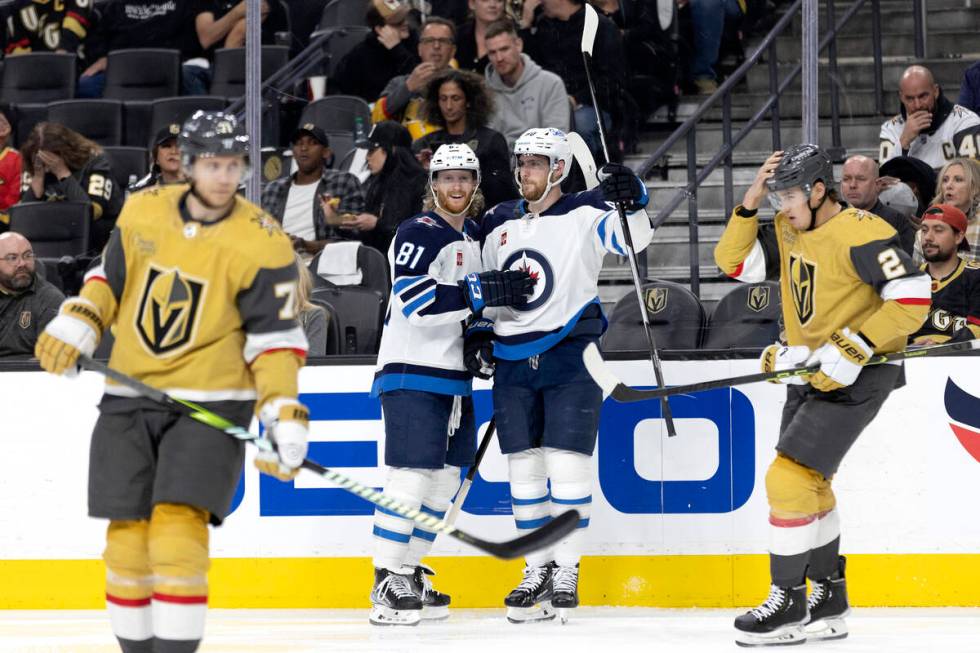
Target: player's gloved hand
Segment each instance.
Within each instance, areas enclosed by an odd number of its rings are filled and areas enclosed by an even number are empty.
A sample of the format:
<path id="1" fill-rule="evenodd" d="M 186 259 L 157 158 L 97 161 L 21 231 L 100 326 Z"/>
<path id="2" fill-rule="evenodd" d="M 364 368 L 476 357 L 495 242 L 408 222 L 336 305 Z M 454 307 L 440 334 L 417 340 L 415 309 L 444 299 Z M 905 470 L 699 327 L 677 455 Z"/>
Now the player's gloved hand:
<path id="1" fill-rule="evenodd" d="M 276 398 L 264 404 L 259 413 L 259 418 L 266 430 L 266 437 L 276 446 L 274 451 L 260 451 L 255 460 L 255 466 L 262 472 L 273 476 L 283 481 L 291 480 L 296 477 L 307 452 L 309 411 L 305 406 L 294 399 Z"/>
<path id="2" fill-rule="evenodd" d="M 805 346 L 787 346 L 777 343 L 771 345 L 764 349 L 760 358 L 760 365 L 763 372 L 768 373 L 778 372 L 797 368 L 803 365 L 811 355 L 811 350 Z M 795 375 L 779 378 L 769 379 L 771 383 L 805 385 L 809 382 L 806 377 L 801 375 Z"/>
<path id="3" fill-rule="evenodd" d="M 88 300 L 80 297 L 74 297 L 64 301 L 57 316 L 50 321 L 38 339 L 35 349 L 35 354 L 44 370 L 55 374 L 73 376 L 77 374 L 77 362 L 80 354 L 91 356 L 95 350 L 104 330 L 104 325 L 95 305 Z"/>
<path id="4" fill-rule="evenodd" d="M 873 348 L 859 335 L 851 332 L 848 327 L 832 332 L 828 342 L 813 352 L 807 362 L 807 366 L 820 363 L 820 371 L 810 377 L 810 385 L 819 391 L 828 392 L 853 384 L 862 368 L 873 356 Z"/>
<path id="5" fill-rule="evenodd" d="M 536 280 L 529 272 L 520 270 L 496 270 L 479 273 L 472 273 L 459 283 L 463 290 L 465 301 L 469 307 L 475 314 L 487 306 L 495 307 L 500 306 L 519 306 L 525 304 L 532 293 Z"/>
<path id="6" fill-rule="evenodd" d="M 597 175 L 600 182 L 600 188 L 605 201 L 617 203 L 623 203 L 627 211 L 634 211 L 646 208 L 649 198 L 645 185 L 631 168 L 620 164 L 607 163 L 599 170 Z"/>
<path id="7" fill-rule="evenodd" d="M 474 377 L 487 380 L 493 376 L 495 369 L 495 364 L 493 360 L 493 320 L 481 318 L 473 321 L 466 329 L 464 340 L 464 364 L 466 368 Z"/>

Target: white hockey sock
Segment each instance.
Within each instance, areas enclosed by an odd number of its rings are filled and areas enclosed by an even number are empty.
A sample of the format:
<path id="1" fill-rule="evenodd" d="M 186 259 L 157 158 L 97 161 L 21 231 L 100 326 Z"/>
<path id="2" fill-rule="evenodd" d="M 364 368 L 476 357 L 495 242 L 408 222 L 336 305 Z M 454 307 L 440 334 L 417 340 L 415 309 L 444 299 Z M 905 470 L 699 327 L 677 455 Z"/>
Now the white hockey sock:
<path id="1" fill-rule="evenodd" d="M 373 562 L 376 568 L 385 568 L 398 573 L 405 562 L 414 525 L 413 521 L 381 507 L 376 507 L 373 532 L 375 542 Z M 384 493 L 410 508 L 420 508 L 423 498 L 428 491 L 431 481 L 431 470 L 406 468 L 389 468 Z"/>
<path id="2" fill-rule="evenodd" d="M 551 509 L 554 516 L 571 509 L 577 510 L 580 514 L 580 520 L 577 528 L 562 540 L 555 545 L 554 560 L 560 566 L 573 566 L 579 562 L 584 549 L 586 530 L 590 521 L 593 482 L 592 459 L 590 455 L 552 448 L 544 448 L 544 455 L 551 484 Z"/>
<path id="3" fill-rule="evenodd" d="M 513 513 L 519 535 L 523 535 L 547 523 L 551 518 L 551 502 L 547 484 L 547 472 L 543 449 L 536 448 L 508 455 L 509 478 Z M 526 555 L 526 561 L 529 566 L 540 566 L 553 560 L 553 550 L 549 548 Z"/>
<path id="4" fill-rule="evenodd" d="M 443 519 L 460 484 L 460 467 L 446 466 L 441 470 L 432 470 L 432 479 L 427 493 L 421 502 L 421 511 L 439 519 Z M 408 567 L 416 567 L 432 548 L 437 534 L 430 529 L 419 524 L 414 524 L 404 564 Z"/>
<path id="5" fill-rule="evenodd" d="M 203 639 L 207 609 L 207 596 L 174 596 L 154 593 L 152 603 L 152 613 L 154 636 L 158 639 L 195 642 Z"/>

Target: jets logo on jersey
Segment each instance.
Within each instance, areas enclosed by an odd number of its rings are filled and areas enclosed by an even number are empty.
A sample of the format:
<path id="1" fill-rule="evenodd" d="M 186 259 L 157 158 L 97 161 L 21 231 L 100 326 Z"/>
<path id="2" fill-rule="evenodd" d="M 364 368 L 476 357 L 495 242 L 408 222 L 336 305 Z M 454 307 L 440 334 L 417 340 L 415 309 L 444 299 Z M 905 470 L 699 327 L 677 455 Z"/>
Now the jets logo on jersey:
<path id="1" fill-rule="evenodd" d="M 770 287 L 766 286 L 753 286 L 750 290 L 747 299 L 747 307 L 754 312 L 760 312 L 766 309 L 770 303 Z"/>
<path id="2" fill-rule="evenodd" d="M 178 268 L 171 269 L 159 268 L 150 264 L 140 298 L 136 318 L 136 326 L 142 342 L 151 353 L 158 356 L 172 355 L 186 347 L 192 340 L 200 316 L 202 300 L 206 285 L 205 281 L 191 278 L 182 274 Z"/>
<path id="3" fill-rule="evenodd" d="M 651 288 L 646 291 L 645 296 L 645 303 L 649 314 L 655 314 L 659 313 L 665 309 L 667 305 L 668 295 L 668 288 Z"/>
<path id="4" fill-rule="evenodd" d="M 813 317 L 815 312 L 814 296 L 816 265 L 800 256 L 792 253 L 789 261 L 791 290 L 795 309 L 801 326 L 805 326 Z"/>
<path id="5" fill-rule="evenodd" d="M 504 262 L 502 269 L 507 270 L 515 269 L 528 272 L 535 281 L 534 291 L 527 303 L 519 308 L 516 307 L 512 310 L 523 311 L 533 311 L 547 302 L 554 290 L 554 276 L 552 266 L 541 252 L 531 249 L 520 249 L 510 254 Z"/>

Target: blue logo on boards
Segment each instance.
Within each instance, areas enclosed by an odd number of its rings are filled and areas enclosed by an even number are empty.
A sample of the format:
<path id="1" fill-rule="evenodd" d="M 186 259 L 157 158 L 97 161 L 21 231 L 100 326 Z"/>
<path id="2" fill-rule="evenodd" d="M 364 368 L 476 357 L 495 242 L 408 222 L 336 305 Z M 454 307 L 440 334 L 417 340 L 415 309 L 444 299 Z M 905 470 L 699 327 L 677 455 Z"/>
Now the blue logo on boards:
<path id="1" fill-rule="evenodd" d="M 720 389 L 672 398 L 670 402 L 676 419 L 695 418 L 711 422 L 717 430 L 718 469 L 707 480 L 652 480 L 642 477 L 637 469 L 634 433 L 641 421 L 661 418 L 659 401 L 620 404 L 608 399 L 602 407 L 597 448 L 599 474 L 597 481 L 606 500 L 619 512 L 634 514 L 698 514 L 731 512 L 745 504 L 753 490 L 755 479 L 755 420 L 753 407 L 747 397 L 737 389 Z M 284 483 L 266 475 L 259 475 L 260 515 L 265 517 L 284 516 L 369 515 L 374 512 L 371 504 L 340 488 L 296 488 L 293 482 Z M 312 421 L 360 420 L 377 421 L 381 419 L 380 402 L 364 393 L 317 393 L 301 395 L 301 400 L 310 407 Z M 378 447 L 375 441 L 333 441 L 310 443 L 309 457 L 329 468 L 376 467 L 384 463 L 378 457 Z M 508 483 L 487 481 L 478 474 L 463 509 L 476 515 L 511 514 Z M 474 404 L 478 425 L 488 421 L 492 412 L 491 391 L 483 390 L 474 392 Z M 239 506 L 244 495 L 244 476 L 232 504 L 233 510 Z"/>

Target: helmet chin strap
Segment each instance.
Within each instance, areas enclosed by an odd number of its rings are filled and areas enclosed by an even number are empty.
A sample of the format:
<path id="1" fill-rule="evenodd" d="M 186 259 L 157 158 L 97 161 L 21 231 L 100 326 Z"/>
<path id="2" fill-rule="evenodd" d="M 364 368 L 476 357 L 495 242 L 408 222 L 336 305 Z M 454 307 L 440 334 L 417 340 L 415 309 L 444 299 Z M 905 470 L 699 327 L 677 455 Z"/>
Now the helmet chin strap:
<path id="1" fill-rule="evenodd" d="M 811 214 L 811 221 L 806 230 L 807 232 L 816 228 L 817 214 L 826 201 L 829 193 L 825 192 L 817 207 L 813 208 L 810 204 L 810 197 L 807 198 L 807 205 Z"/>
<path id="2" fill-rule="evenodd" d="M 556 174 L 557 162 L 549 166 L 548 181 L 540 197 L 535 200 L 531 200 L 524 195 L 523 189 L 523 185 L 520 180 L 519 175 L 519 168 L 515 168 L 515 177 L 517 181 L 519 193 L 521 196 L 528 204 L 542 201 L 550 192 L 550 191 L 559 181 L 552 180 L 555 174 Z"/>

